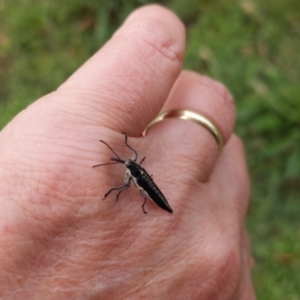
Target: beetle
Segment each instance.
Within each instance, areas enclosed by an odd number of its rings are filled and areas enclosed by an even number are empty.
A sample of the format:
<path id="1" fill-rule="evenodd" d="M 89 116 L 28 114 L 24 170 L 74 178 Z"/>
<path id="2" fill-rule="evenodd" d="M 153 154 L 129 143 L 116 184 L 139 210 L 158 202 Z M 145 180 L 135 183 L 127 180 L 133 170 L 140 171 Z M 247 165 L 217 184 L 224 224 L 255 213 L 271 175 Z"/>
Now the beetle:
<path id="1" fill-rule="evenodd" d="M 144 161 L 146 157 L 145 157 L 138 163 L 136 162 L 138 157 L 137 151 L 130 146 L 127 141 L 128 137 L 126 133 L 124 133 L 125 137 L 125 145 L 133 152 L 133 156 L 129 159 L 125 160 L 121 159 L 117 154 L 104 140 L 99 140 L 108 147 L 112 152 L 116 156 L 109 159 L 114 162 L 108 163 L 94 165 L 93 168 L 101 166 L 115 164 L 119 163 L 123 164 L 126 168 L 124 182 L 123 186 L 111 188 L 104 196 L 103 200 L 105 200 L 109 194 L 113 191 L 118 191 L 116 198 L 117 201 L 120 194 L 124 191 L 129 188 L 132 181 L 140 192 L 141 196 L 145 199 L 142 205 L 143 214 L 148 214 L 145 210 L 145 206 L 147 198 L 148 198 L 161 208 L 169 212 L 169 213 L 173 213 L 173 210 L 170 206 L 165 197 L 153 180 L 151 176 L 147 172 L 141 165 Z"/>

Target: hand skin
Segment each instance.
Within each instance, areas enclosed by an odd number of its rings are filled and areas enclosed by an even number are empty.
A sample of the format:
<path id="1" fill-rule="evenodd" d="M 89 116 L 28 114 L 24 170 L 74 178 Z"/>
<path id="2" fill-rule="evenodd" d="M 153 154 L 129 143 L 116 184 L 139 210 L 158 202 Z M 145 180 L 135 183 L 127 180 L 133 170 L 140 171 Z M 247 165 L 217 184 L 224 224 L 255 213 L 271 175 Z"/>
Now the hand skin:
<path id="1" fill-rule="evenodd" d="M 234 104 L 231 96 L 224 86 L 209 78 L 182 69 L 185 41 L 183 25 L 173 13 L 159 6 L 154 5 L 141 8 L 132 13 L 110 41 L 56 91 L 38 100 L 12 120 L 0 133 L 0 299 L 7 299 L 251 299 L 255 299 L 250 274 L 250 250 L 244 222 L 249 196 L 249 184 L 242 143 L 233 133 L 235 114 Z M 138 191 L 133 186 L 122 194 L 116 203 L 114 192 L 103 202 L 102 197 L 111 187 L 119 186 L 123 183 L 124 167 L 120 165 L 91 168 L 96 164 L 108 162 L 112 154 L 98 139 L 108 142 L 122 158 L 128 158 L 133 154 L 125 147 L 123 132 L 128 132 L 130 145 L 138 151 L 141 157 L 148 156 L 143 164 L 165 195 L 174 211 L 171 215 L 148 200 L 145 207 L 148 214 L 144 215 L 141 208 L 143 201 Z M 222 154 L 218 156 L 216 143 L 208 131 L 197 124 L 177 119 L 168 119 L 153 126 L 144 138 L 140 136 L 144 129 L 160 110 L 173 109 L 190 109 L 206 115 L 218 125 L 226 142 Z"/>

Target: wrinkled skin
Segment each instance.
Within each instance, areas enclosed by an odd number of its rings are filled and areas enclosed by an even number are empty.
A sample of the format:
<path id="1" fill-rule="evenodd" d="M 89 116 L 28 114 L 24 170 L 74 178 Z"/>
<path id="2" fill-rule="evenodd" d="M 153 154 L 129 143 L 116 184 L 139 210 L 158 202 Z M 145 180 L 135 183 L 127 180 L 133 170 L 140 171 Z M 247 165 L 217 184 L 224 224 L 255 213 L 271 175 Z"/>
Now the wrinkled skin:
<path id="1" fill-rule="evenodd" d="M 0 299 L 7 299 L 250 299 L 255 299 L 250 276 L 250 262 L 249 244 L 244 225 L 249 196 L 249 184 L 242 143 L 233 133 L 235 110 L 232 97 L 223 85 L 211 79 L 182 69 L 185 44 L 184 27 L 174 14 L 160 6 L 148 6 L 133 12 L 109 42 L 54 92 L 38 100 L 12 120 L 0 133 Z M 108 162 L 112 154 L 98 139 L 108 142 L 122 158 L 127 159 L 133 154 L 125 147 L 123 132 L 128 132 L 130 145 L 137 150 L 140 158 L 148 156 L 142 166 L 150 173 L 175 212 L 171 215 L 148 200 L 145 207 L 148 214 L 144 215 L 141 208 L 143 200 L 134 186 L 121 194 L 118 203 L 113 192 L 104 202 L 102 197 L 112 186 L 122 186 L 125 168 L 121 165 L 106 166 L 93 169 L 92 165 Z M 143 138 L 141 134 L 146 126 L 160 111 L 174 109 L 190 109 L 208 116 L 220 128 L 226 144 L 220 157 L 217 145 L 209 131 L 195 123 L 174 119 L 168 119 L 153 126 Z"/>

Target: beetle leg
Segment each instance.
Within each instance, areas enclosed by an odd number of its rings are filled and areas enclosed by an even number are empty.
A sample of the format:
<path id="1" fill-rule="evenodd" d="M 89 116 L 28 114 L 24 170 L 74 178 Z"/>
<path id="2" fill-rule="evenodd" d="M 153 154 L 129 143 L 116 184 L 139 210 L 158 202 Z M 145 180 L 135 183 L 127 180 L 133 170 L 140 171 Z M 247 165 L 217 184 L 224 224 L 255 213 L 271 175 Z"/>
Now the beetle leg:
<path id="1" fill-rule="evenodd" d="M 109 190 L 104 196 L 103 200 L 105 200 L 108 195 L 113 191 L 119 190 L 118 194 L 117 192 L 116 200 L 118 200 L 119 196 L 121 193 L 122 192 L 129 188 L 131 183 L 131 178 L 127 175 L 129 174 L 125 173 L 124 184 L 124 185 L 120 187 L 116 187 Z"/>
<path id="2" fill-rule="evenodd" d="M 146 158 L 146 155 L 141 161 L 139 164 L 140 165 L 143 163 Z"/>
<path id="3" fill-rule="evenodd" d="M 141 195 L 144 199 L 143 206 L 142 204 L 142 209 L 144 214 L 147 214 L 147 212 L 146 212 L 144 207 L 146 203 L 147 198 L 145 194 L 141 189 L 140 192 Z"/>
<path id="4" fill-rule="evenodd" d="M 134 152 L 134 154 L 132 158 L 133 161 L 135 162 L 137 160 L 138 154 L 136 150 L 134 149 L 129 145 L 128 144 L 127 139 L 128 137 L 126 133 L 124 133 L 125 137 L 125 144 L 128 148 Z"/>

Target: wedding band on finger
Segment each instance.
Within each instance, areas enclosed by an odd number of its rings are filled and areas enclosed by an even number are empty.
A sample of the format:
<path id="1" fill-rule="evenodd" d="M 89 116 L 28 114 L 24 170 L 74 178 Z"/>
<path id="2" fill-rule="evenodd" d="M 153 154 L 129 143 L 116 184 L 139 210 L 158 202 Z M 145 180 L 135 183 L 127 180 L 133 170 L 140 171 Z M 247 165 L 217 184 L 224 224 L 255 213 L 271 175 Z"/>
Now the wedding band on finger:
<path id="1" fill-rule="evenodd" d="M 146 128 L 143 134 L 144 136 L 149 129 L 151 127 L 155 124 L 168 118 L 177 118 L 193 122 L 207 129 L 212 135 L 216 141 L 218 146 L 218 153 L 220 154 L 222 151 L 224 143 L 222 135 L 219 129 L 211 120 L 204 116 L 200 114 L 193 111 L 184 109 L 185 110 L 170 110 L 163 112 L 160 113 Z"/>

